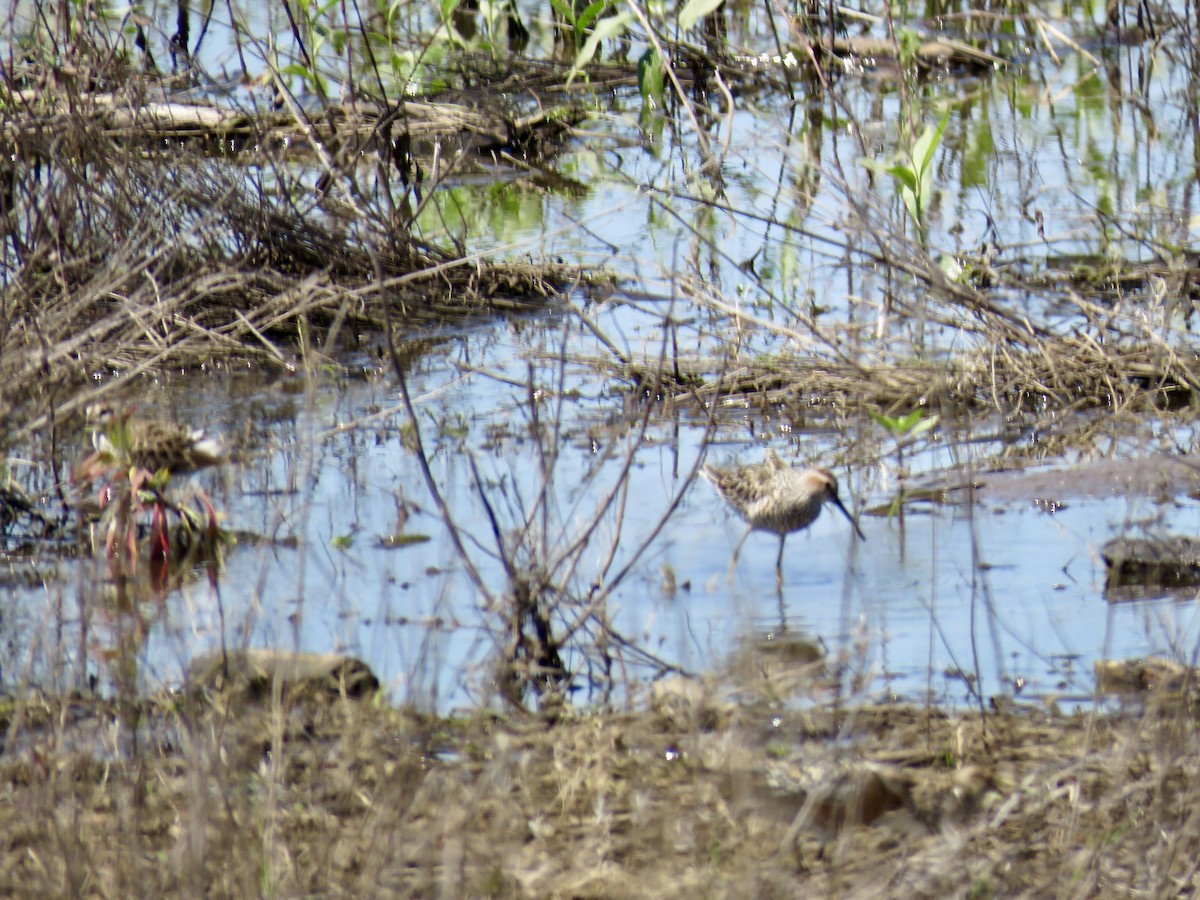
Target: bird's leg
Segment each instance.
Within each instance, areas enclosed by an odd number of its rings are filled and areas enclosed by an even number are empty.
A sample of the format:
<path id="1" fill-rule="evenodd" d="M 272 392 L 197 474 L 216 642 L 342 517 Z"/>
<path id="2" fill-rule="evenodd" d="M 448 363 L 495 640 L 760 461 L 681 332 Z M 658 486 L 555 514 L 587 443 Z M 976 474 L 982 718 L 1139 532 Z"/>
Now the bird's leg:
<path id="1" fill-rule="evenodd" d="M 727 577 L 730 582 L 732 580 L 741 548 L 753 530 L 753 526 L 747 528 L 743 535 L 735 547 L 733 552 Z"/>
<path id="2" fill-rule="evenodd" d="M 784 550 L 784 546 L 786 538 L 786 534 L 780 534 L 780 546 L 777 558 L 776 569 L 777 583 L 781 586 L 783 581 L 782 572 L 782 562 Z"/>

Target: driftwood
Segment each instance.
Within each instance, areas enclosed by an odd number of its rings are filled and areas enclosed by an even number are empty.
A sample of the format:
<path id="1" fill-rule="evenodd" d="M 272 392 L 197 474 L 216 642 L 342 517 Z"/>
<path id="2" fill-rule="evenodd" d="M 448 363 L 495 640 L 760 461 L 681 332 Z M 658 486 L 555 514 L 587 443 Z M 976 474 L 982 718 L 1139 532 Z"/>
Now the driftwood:
<path id="1" fill-rule="evenodd" d="M 915 50 L 915 58 L 918 64 L 924 67 L 956 66 L 990 70 L 1009 65 L 1009 60 L 957 40 L 940 38 L 923 40 Z M 898 57 L 898 42 L 882 38 L 858 36 L 847 38 L 836 38 L 831 42 L 827 39 L 819 41 L 813 48 L 843 60 L 857 60 L 870 67 L 882 63 L 895 64 Z"/>
<path id="2" fill-rule="evenodd" d="M 469 106 L 463 104 L 402 101 L 391 107 L 362 102 L 328 106 L 307 116 L 297 108 L 276 110 L 217 106 L 213 103 L 136 100 L 124 93 L 91 93 L 80 96 L 46 94 L 32 89 L 12 92 L 5 106 L 23 113 L 9 120 L 0 133 L 6 141 L 18 141 L 22 130 L 52 128 L 82 119 L 99 126 L 107 136 L 124 140 L 132 136 L 150 140 L 246 139 L 278 146 L 308 135 L 323 142 L 370 139 L 384 127 L 417 143 L 456 136 L 460 143 L 441 152 L 464 150 L 484 153 L 524 146 L 531 141 L 552 137 L 583 118 L 581 106 L 539 108 L 526 115 L 514 115 L 502 102 Z"/>

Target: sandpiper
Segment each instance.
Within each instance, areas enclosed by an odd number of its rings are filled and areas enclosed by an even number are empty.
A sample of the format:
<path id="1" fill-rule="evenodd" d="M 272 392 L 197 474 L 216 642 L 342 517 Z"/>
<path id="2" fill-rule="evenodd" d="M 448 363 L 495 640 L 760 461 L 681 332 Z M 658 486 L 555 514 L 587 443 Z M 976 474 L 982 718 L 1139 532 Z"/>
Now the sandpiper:
<path id="1" fill-rule="evenodd" d="M 808 527 L 818 516 L 824 502 L 832 502 L 851 523 L 858 538 L 865 540 L 865 536 L 838 496 L 836 477 L 828 469 L 816 468 L 801 471 L 783 462 L 772 450 L 768 449 L 763 462 L 729 469 L 704 466 L 701 474 L 714 485 L 724 500 L 731 505 L 749 525 L 734 550 L 730 568 L 732 574 L 742 545 L 753 530 L 771 531 L 779 536 L 780 544 L 776 567 L 777 578 L 782 581 L 782 558 L 787 534 Z"/>
<path id="2" fill-rule="evenodd" d="M 199 469 L 221 464 L 228 461 L 228 454 L 221 442 L 208 436 L 201 430 L 165 421 L 134 418 L 130 412 L 116 413 L 106 403 L 87 406 L 86 415 L 95 451 L 119 458 L 125 457 L 131 465 L 153 472 L 164 469 L 173 474 L 187 474 Z"/>

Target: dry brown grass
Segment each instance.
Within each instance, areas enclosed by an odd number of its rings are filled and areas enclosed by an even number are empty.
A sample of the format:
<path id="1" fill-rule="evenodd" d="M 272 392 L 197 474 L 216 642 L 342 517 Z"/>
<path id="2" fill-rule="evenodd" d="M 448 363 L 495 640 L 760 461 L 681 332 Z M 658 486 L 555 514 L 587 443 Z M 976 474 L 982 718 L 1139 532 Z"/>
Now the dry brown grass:
<path id="1" fill-rule="evenodd" d="M 23 64 L 5 72 L 0 87 L 7 117 L 0 143 L 0 267 L 5 273 L 0 321 L 0 418 L 8 427 L 0 442 L 13 443 L 90 401 L 81 391 L 98 370 L 130 378 L 155 370 L 236 358 L 267 366 L 293 366 L 296 346 L 336 349 L 341 328 L 381 328 L 387 304 L 408 335 L 466 317 L 540 308 L 585 277 L 576 269 L 562 264 L 500 263 L 467 252 L 430 215 L 429 199 L 458 166 L 520 154 L 528 166 L 574 114 L 568 109 L 521 117 L 498 95 L 474 111 L 450 104 L 372 109 L 309 117 L 293 104 L 283 113 L 237 110 L 237 128 L 228 134 L 197 121 L 180 134 L 154 99 L 169 91 L 169 80 L 133 72 L 73 47 L 81 55 L 69 71 Z M 435 163 L 427 155 L 433 138 L 466 150 Z M 281 120 L 291 121 L 292 141 L 280 141 Z M 165 107 L 171 116 L 187 118 L 189 107 Z"/>
<path id="2" fill-rule="evenodd" d="M 991 345 L 938 362 L 913 359 L 889 365 L 846 362 L 815 357 L 769 358 L 740 358 L 733 363 L 717 359 L 680 359 L 675 372 L 662 372 L 631 362 L 612 369 L 641 387 L 656 380 L 677 399 L 695 397 L 703 401 L 720 400 L 766 407 L 852 407 L 859 404 L 886 410 L 912 408 L 933 402 L 967 411 L 1019 409 L 1035 405 L 1049 405 L 1061 412 L 1090 407 L 1132 405 L 1137 409 L 1187 403 L 1200 383 L 1200 363 L 1175 350 L 1143 343 L 1117 347 L 1103 345 L 1077 335 L 1041 339 L 1029 346 Z"/>
<path id="3" fill-rule="evenodd" d="M 1123 715 L 1063 717 L 1031 712 L 948 715 L 912 708 L 872 708 L 845 714 L 787 712 L 775 728 L 766 709 L 725 710 L 720 725 L 706 731 L 684 714 L 578 715 L 550 723 L 533 719 L 436 719 L 366 702 L 269 700 L 238 711 L 201 701 L 148 703 L 138 709 L 137 749 L 116 708 L 85 700 L 46 700 L 7 716 L 12 752 L 5 755 L 0 810 L 0 890 L 11 896 L 254 896 L 664 896 L 846 896 L 933 897 L 1174 895 L 1193 882 L 1198 849 L 1196 727 L 1192 710 L 1179 707 Z M 814 789 L 813 772 L 835 773 Z"/>

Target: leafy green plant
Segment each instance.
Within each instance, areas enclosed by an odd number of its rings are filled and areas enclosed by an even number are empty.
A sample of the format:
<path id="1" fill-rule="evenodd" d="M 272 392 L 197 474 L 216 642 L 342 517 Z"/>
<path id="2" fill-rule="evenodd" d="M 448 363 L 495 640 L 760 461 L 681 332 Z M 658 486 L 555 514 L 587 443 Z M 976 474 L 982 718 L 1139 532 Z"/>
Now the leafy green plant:
<path id="1" fill-rule="evenodd" d="M 520 43 L 528 38 L 528 32 L 520 18 L 520 12 L 514 0 L 481 0 L 479 10 L 484 23 L 488 49 L 498 58 L 500 53 L 514 42 Z"/>
<path id="2" fill-rule="evenodd" d="M 912 410 L 908 415 L 895 417 L 871 411 L 870 415 L 874 421 L 881 425 L 899 440 L 905 437 L 915 438 L 935 427 L 940 418 L 936 415 L 924 419 L 924 411 L 920 408 Z"/>
<path id="3" fill-rule="evenodd" d="M 665 72 L 662 57 L 656 48 L 652 47 L 647 49 L 638 62 L 638 83 L 643 102 L 642 115 L 643 120 L 663 108 L 665 90 Z"/>
<path id="4" fill-rule="evenodd" d="M 897 32 L 897 40 L 899 52 L 899 63 L 902 71 L 909 72 L 916 61 L 921 44 L 921 37 L 919 33 L 909 28 L 899 28 Z"/>
<path id="5" fill-rule="evenodd" d="M 725 0 L 688 0 L 679 14 L 678 20 L 680 31 L 686 31 L 692 28 L 702 19 L 714 12 Z"/>
<path id="6" fill-rule="evenodd" d="M 630 11 L 624 11 L 616 15 L 600 18 L 597 22 L 597 18 L 608 6 L 607 0 L 597 0 L 579 13 L 578 17 L 563 17 L 572 29 L 572 36 L 576 46 L 586 33 L 586 38 L 579 50 L 566 83 L 571 83 L 577 75 L 581 75 L 596 55 L 603 40 L 621 36 L 636 19 Z M 569 0 L 552 0 L 553 7 L 562 15 L 563 11 L 571 7 Z"/>
<path id="7" fill-rule="evenodd" d="M 903 454 L 905 446 L 912 443 L 918 437 L 936 427 L 940 419 L 937 415 L 926 417 L 924 410 L 918 408 L 903 416 L 894 416 L 868 411 L 871 418 L 886 429 L 896 440 L 897 473 L 899 478 L 904 478 Z M 897 493 L 888 512 L 889 516 L 902 513 L 905 494 L 902 490 Z"/>
<path id="8" fill-rule="evenodd" d="M 443 30 L 438 33 L 437 37 L 461 49 L 470 49 L 470 41 L 467 36 L 463 35 L 457 23 L 457 16 L 461 4 L 460 0 L 441 0 L 436 5 Z"/>
<path id="9" fill-rule="evenodd" d="M 307 48 L 301 43 L 302 61 L 285 66 L 280 71 L 300 78 L 312 92 L 321 96 L 328 96 L 328 87 L 319 63 L 323 48 L 327 45 L 331 46 L 334 54 L 339 56 L 344 52 L 348 36 L 344 29 L 332 26 L 329 14 L 341 8 L 340 0 L 300 0 L 296 6 L 296 11 L 306 26 L 305 30 L 308 40 Z"/>
<path id="10" fill-rule="evenodd" d="M 563 38 L 569 49 L 577 50 L 585 45 L 585 40 L 589 35 L 589 30 L 599 17 L 610 6 L 609 0 L 595 0 L 589 4 L 577 3 L 573 0 L 551 0 L 551 5 L 561 21 L 568 28 Z M 594 46 L 588 60 L 595 54 Z M 576 68 L 582 67 L 577 59 Z"/>
<path id="11" fill-rule="evenodd" d="M 936 125 L 929 125 L 912 145 L 907 154 L 907 159 L 890 163 L 872 159 L 861 159 L 860 163 L 873 171 L 891 176 L 900 188 L 901 196 L 910 217 L 923 235 L 926 227 L 926 213 L 933 188 L 932 163 L 945 131 L 949 117 L 948 109 Z"/>

